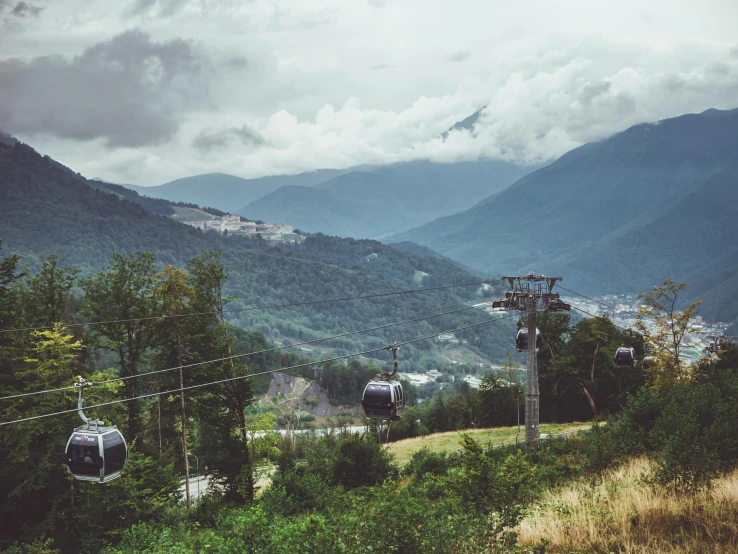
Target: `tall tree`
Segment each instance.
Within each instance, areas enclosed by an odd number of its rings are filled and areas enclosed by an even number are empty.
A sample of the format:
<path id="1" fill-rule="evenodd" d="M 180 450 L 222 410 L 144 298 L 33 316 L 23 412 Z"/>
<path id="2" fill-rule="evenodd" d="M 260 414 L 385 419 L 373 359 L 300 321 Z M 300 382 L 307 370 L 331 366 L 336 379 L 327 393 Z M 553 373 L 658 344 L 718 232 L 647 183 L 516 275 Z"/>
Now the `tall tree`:
<path id="1" fill-rule="evenodd" d="M 232 300 L 223 293 L 229 274 L 221 259 L 220 253 L 208 252 L 188 261 L 187 267 L 195 294 L 195 310 L 203 315 L 198 317 L 204 342 L 200 352 L 207 352 L 208 359 L 221 359 L 219 363 L 208 364 L 206 371 L 211 380 L 227 380 L 209 390 L 213 392 L 203 398 L 204 402 L 212 398 L 211 410 L 205 411 L 206 417 L 216 417 L 219 424 L 211 426 L 227 436 L 222 437 L 222 447 L 228 451 L 230 459 L 228 465 L 232 470 L 238 467 L 230 462 L 236 460 L 242 463 L 236 474 L 217 468 L 217 464 L 209 464 L 217 469 L 224 486 L 230 491 L 231 499 L 252 500 L 254 492 L 252 458 L 249 454 L 247 429 L 244 411 L 254 397 L 251 380 L 246 377 L 250 372 L 242 358 L 234 359 L 234 330 L 229 325 L 225 317 L 225 305 Z M 223 422 L 230 422 L 236 426 L 241 445 L 235 452 L 232 448 L 235 444 L 228 436 L 230 427 Z"/>
<path id="2" fill-rule="evenodd" d="M 4 530 L 17 538 L 30 539 L 42 528 L 53 528 L 55 513 L 61 509 L 60 502 L 67 508 L 73 498 L 73 483 L 66 478 L 62 458 L 66 442 L 73 428 L 80 423 L 75 413 L 62 416 L 36 420 L 0 427 L 0 489 L 5 500 L 0 509 L 0 519 Z M 70 386 L 80 370 L 77 363 L 82 344 L 65 332 L 62 324 L 57 323 L 52 329 L 33 332 L 24 360 L 16 360 L 13 366 L 14 391 L 27 392 Z M 3 420 L 10 420 L 67 409 L 76 404 L 75 391 L 64 391 L 3 401 Z"/>
<path id="3" fill-rule="evenodd" d="M 108 267 L 91 277 L 81 282 L 86 294 L 82 309 L 83 313 L 93 321 L 106 322 L 93 327 L 93 333 L 99 337 L 102 347 L 117 353 L 120 377 L 132 377 L 138 374 L 142 358 L 150 344 L 153 324 L 149 318 L 153 315 L 153 295 L 156 273 L 155 256 L 149 253 L 137 252 L 127 255 L 114 254 Z M 140 443 L 137 439 L 141 430 L 139 402 L 127 402 L 128 416 L 127 437 L 138 448 Z M 135 397 L 139 389 L 138 378 L 124 380 L 126 397 Z"/>
<path id="4" fill-rule="evenodd" d="M 184 389 L 184 379 L 183 368 L 185 356 L 190 343 L 190 332 L 193 318 L 181 317 L 191 313 L 196 299 L 195 291 L 186 272 L 168 265 L 157 277 L 153 295 L 157 312 L 162 316 L 157 322 L 156 336 L 160 362 L 169 367 L 175 366 L 179 368 L 179 389 Z M 184 390 L 179 390 L 180 405 L 179 424 L 185 476 L 186 502 L 190 506 L 189 469 L 187 445 L 187 417 Z M 161 421 L 159 419 L 159 436 L 161 441 L 162 432 Z"/>
<path id="5" fill-rule="evenodd" d="M 58 257 L 54 255 L 41 256 L 41 268 L 39 272 L 28 279 L 26 309 L 29 325 L 49 326 L 70 318 L 71 291 L 77 281 L 79 270 L 68 267 L 58 267 Z"/>
<path id="6" fill-rule="evenodd" d="M 697 313 L 696 309 L 700 302 L 691 303 L 683 310 L 677 310 L 679 295 L 689 285 L 685 282 L 677 284 L 672 279 L 667 279 L 660 285 L 645 293 L 640 294 L 638 298 L 644 302 L 640 307 L 635 326 L 645 339 L 648 352 L 652 359 L 649 365 L 651 383 L 656 387 L 691 378 L 689 367 L 684 360 L 682 354 L 684 337 L 692 332 L 690 321 Z"/>

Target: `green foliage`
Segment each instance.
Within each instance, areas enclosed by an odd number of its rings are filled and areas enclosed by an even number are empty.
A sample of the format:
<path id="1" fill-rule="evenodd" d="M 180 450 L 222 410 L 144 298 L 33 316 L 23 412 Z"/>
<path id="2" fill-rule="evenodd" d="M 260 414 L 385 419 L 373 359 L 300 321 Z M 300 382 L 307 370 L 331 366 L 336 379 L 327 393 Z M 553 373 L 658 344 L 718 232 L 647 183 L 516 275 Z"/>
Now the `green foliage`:
<path id="1" fill-rule="evenodd" d="M 617 412 L 621 408 L 629 393 L 633 393 L 646 382 L 646 373 L 642 363 L 645 351 L 642 336 L 622 332 L 606 317 L 582 319 L 572 326 L 568 314 L 544 312 L 539 319 L 538 325 L 545 343 L 538 353 L 538 360 L 541 413 L 541 421 L 582 421 L 598 415 Z M 619 346 L 634 346 L 637 362 L 635 369 L 618 367 L 614 364 L 615 352 Z"/>
<path id="2" fill-rule="evenodd" d="M 517 383 L 506 382 L 489 373 L 482 378 L 479 388 L 479 398 L 480 410 L 479 427 L 486 427 L 509 426 L 514 424 L 518 421 L 518 417 L 522 404 L 521 399 L 524 393 L 523 387 Z"/>
<path id="3" fill-rule="evenodd" d="M 36 538 L 31 544 L 19 544 L 17 543 L 4 550 L 0 551 L 3 554 L 59 554 L 59 550 L 55 549 L 53 539 Z"/>
<path id="4" fill-rule="evenodd" d="M 436 476 L 444 475 L 450 468 L 458 465 L 459 461 L 455 456 L 445 452 L 430 452 L 427 447 L 422 449 L 414 453 L 409 463 L 403 469 L 403 474 L 411 476 L 417 480 L 427 473 Z"/>
<path id="5" fill-rule="evenodd" d="M 336 491 L 328 482 L 319 475 L 303 467 L 297 468 L 284 468 L 280 465 L 280 470 L 272 479 L 272 483 L 260 498 L 260 502 L 269 512 L 283 516 L 288 516 L 316 510 L 324 510 L 330 507 L 331 503 L 336 501 Z"/>
<path id="6" fill-rule="evenodd" d="M 635 327 L 643 334 L 651 359 L 649 364 L 650 380 L 653 385 L 660 386 L 691 378 L 691 370 L 682 355 L 682 344 L 686 336 L 692 331 L 690 322 L 696 314 L 696 309 L 700 302 L 694 302 L 681 311 L 676 309 L 679 293 L 687 288 L 687 283 L 678 284 L 669 279 L 639 297 L 644 303 L 640 306 Z"/>
<path id="7" fill-rule="evenodd" d="M 706 382 L 699 383 L 681 382 L 657 389 L 643 388 L 628 401 L 621 415 L 591 437 L 590 464 L 596 468 L 603 467 L 626 455 L 647 454 L 657 463 L 654 481 L 680 492 L 691 492 L 709 484 L 714 475 L 733 466 L 738 458 L 738 417 L 734 408 L 738 400 L 738 375 L 732 371 L 727 371 Z"/>
<path id="8" fill-rule="evenodd" d="M 396 473 L 396 469 L 392 463 L 391 455 L 382 446 L 373 435 L 359 435 L 351 433 L 340 438 L 331 458 L 328 462 L 329 472 L 329 479 L 334 483 L 350 489 L 365 485 L 371 485 L 379 483 Z"/>
<path id="9" fill-rule="evenodd" d="M 246 425 L 246 431 L 249 438 L 251 454 L 251 459 L 253 463 L 278 457 L 281 453 L 277 447 L 279 441 L 279 437 L 275 432 L 277 422 L 277 418 L 275 414 L 271 412 L 266 412 L 256 416 L 250 423 Z"/>

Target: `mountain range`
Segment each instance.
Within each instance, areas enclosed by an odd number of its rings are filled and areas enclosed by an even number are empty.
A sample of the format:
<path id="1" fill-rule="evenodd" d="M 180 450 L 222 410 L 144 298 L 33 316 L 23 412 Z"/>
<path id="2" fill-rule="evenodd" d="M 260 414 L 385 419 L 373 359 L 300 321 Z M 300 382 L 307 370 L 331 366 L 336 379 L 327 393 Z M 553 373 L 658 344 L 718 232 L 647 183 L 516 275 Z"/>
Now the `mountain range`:
<path id="1" fill-rule="evenodd" d="M 212 173 L 182 178 L 161 185 L 148 187 L 133 185 L 123 185 L 143 195 L 178 202 L 192 203 L 202 206 L 210 206 L 231 213 L 235 212 L 251 202 L 284 186 L 312 186 L 353 170 L 320 169 L 315 171 L 292 175 L 267 176 L 253 179 L 246 179 L 223 173 Z"/>
<path id="2" fill-rule="evenodd" d="M 725 287 L 735 280 L 738 251 L 738 110 L 708 110 L 699 114 L 690 114 L 653 123 L 636 125 L 605 140 L 584 145 L 524 177 L 506 189 L 488 197 L 467 210 L 392 236 L 387 241 L 414 241 L 479 270 L 493 274 L 514 274 L 531 270 L 547 274 L 562 274 L 571 288 L 587 293 L 634 292 L 646 290 L 666 278 L 685 279 L 694 283 L 690 293 L 705 298 L 704 311 L 727 322 L 738 318 L 738 301 L 726 301 Z"/>
<path id="3" fill-rule="evenodd" d="M 220 173 L 205 174 L 176 180 L 159 186 L 149 187 L 122 185 L 142 196 L 196 204 L 242 215 L 251 220 L 288 223 L 305 232 L 320 232 L 331 235 L 358 238 L 378 238 L 429 222 L 436 218 L 467 209 L 481 199 L 504 188 L 535 168 L 518 166 L 501 161 L 483 161 L 446 164 L 418 161 L 380 166 L 359 166 L 343 170 L 323 169 L 296 175 L 283 175 L 246 179 Z"/>
<path id="4" fill-rule="evenodd" d="M 256 237 L 226 236 L 213 231 L 202 232 L 154 211 L 169 202 L 161 199 L 154 206 L 131 190 L 123 196 L 115 186 L 87 179 L 20 142 L 0 139 L 0 238 L 3 255 L 19 255 L 32 272 L 38 269 L 40 256 L 57 254 L 60 266 L 72 266 L 86 276 L 105 267 L 113 253 L 125 254 L 141 250 L 154 253 L 159 263 L 182 267 L 189 258 L 207 251 L 220 251 L 230 276 L 225 293 L 236 298 L 229 309 L 293 303 L 481 281 L 480 275 L 419 246 L 402 244 L 395 248 L 378 242 L 314 235 L 297 245 L 279 244 Z M 460 308 L 482 298 L 502 293 L 499 284 L 489 287 L 475 286 L 326 304 L 232 313 L 231 324 L 263 332 L 269 339 L 285 344 L 369 328 Z M 313 357 L 362 351 L 486 320 L 490 316 L 473 308 L 462 312 L 329 341 L 312 346 Z M 514 324 L 512 319 L 469 329 L 458 334 L 467 342 L 457 347 L 481 360 L 501 360 L 513 344 Z M 429 340 L 403 347 L 404 370 L 447 364 L 436 352 L 447 353 L 444 345 Z M 376 360 L 387 362 L 380 353 Z"/>
<path id="5" fill-rule="evenodd" d="M 304 231 L 359 238 L 379 238 L 424 224 L 442 216 L 464 210 L 483 198 L 504 188 L 533 169 L 499 161 L 482 160 L 473 162 L 462 162 L 445 164 L 421 161 L 394 164 L 369 171 L 353 171 L 310 186 L 285 186 L 249 204 L 236 212 L 251 219 L 288 222 Z"/>

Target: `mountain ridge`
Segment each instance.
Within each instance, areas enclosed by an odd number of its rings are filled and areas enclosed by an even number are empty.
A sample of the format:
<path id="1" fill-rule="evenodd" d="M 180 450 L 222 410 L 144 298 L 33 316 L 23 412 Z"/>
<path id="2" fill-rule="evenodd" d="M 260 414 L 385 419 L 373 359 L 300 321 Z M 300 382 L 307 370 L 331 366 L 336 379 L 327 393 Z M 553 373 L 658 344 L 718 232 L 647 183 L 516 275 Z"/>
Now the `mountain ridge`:
<path id="1" fill-rule="evenodd" d="M 358 238 L 378 238 L 422 224 L 443 215 L 464 210 L 492 192 L 499 191 L 532 169 L 498 161 L 483 160 L 475 162 L 460 162 L 452 164 L 443 164 L 426 161 L 407 162 L 383 167 L 370 171 L 356 171 L 335 177 L 310 187 L 323 194 L 283 187 L 238 210 L 239 214 L 252 219 L 287 221 L 302 230 Z M 332 211 L 326 209 L 326 204 L 335 207 Z"/>
<path id="2" fill-rule="evenodd" d="M 738 141 L 738 110 L 714 110 L 633 126 L 609 138 L 574 149 L 547 166 L 526 175 L 506 189 L 483 200 L 467 211 L 441 218 L 420 227 L 389 237 L 386 242 L 407 240 L 424 245 L 473 268 L 493 274 L 533 271 L 562 274 L 574 283 L 570 287 L 587 293 L 634 292 L 648 289 L 667 277 L 678 279 L 708 279 L 700 265 L 711 263 L 738 239 L 736 217 L 738 170 L 735 145 Z M 738 306 L 721 310 L 733 319 L 738 316 Z M 720 268 L 732 267 L 730 258 L 722 260 Z M 719 292 L 703 292 L 720 298 Z"/>

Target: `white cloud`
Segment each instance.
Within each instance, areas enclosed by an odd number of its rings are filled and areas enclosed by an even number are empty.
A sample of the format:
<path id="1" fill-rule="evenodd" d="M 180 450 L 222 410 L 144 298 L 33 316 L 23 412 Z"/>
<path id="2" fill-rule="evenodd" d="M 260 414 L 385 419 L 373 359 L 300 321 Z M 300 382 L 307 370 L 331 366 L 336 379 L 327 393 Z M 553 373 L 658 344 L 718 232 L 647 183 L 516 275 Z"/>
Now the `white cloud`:
<path id="1" fill-rule="evenodd" d="M 122 182 L 153 184 L 200 172 L 221 171 L 248 177 L 278 173 L 291 173 L 318 168 L 425 158 L 443 161 L 489 156 L 525 163 L 550 159 L 584 142 L 599 139 L 633 124 L 706 109 L 736 107 L 738 72 L 738 32 L 732 22 L 738 19 L 738 2 L 706 0 L 675 11 L 667 0 L 654 0 L 644 15 L 642 3 L 632 0 L 594 5 L 587 0 L 567 0 L 562 4 L 534 0 L 518 3 L 476 0 L 393 0 L 371 4 L 366 0 L 255 0 L 245 3 L 228 0 L 133 0 L 114 11 L 107 2 L 84 0 L 58 0 L 40 13 L 34 27 L 5 40 L 4 52 L 26 59 L 55 52 L 69 59 L 127 29 L 140 28 L 158 42 L 186 38 L 206 52 L 216 70 L 207 74 L 210 105 L 191 105 L 177 114 L 178 132 L 167 142 L 140 148 L 111 148 L 98 139 L 81 143 L 21 132 L 21 138 L 84 174 Z M 443 142 L 438 135 L 483 106 L 487 106 L 473 131 L 453 131 Z"/>

